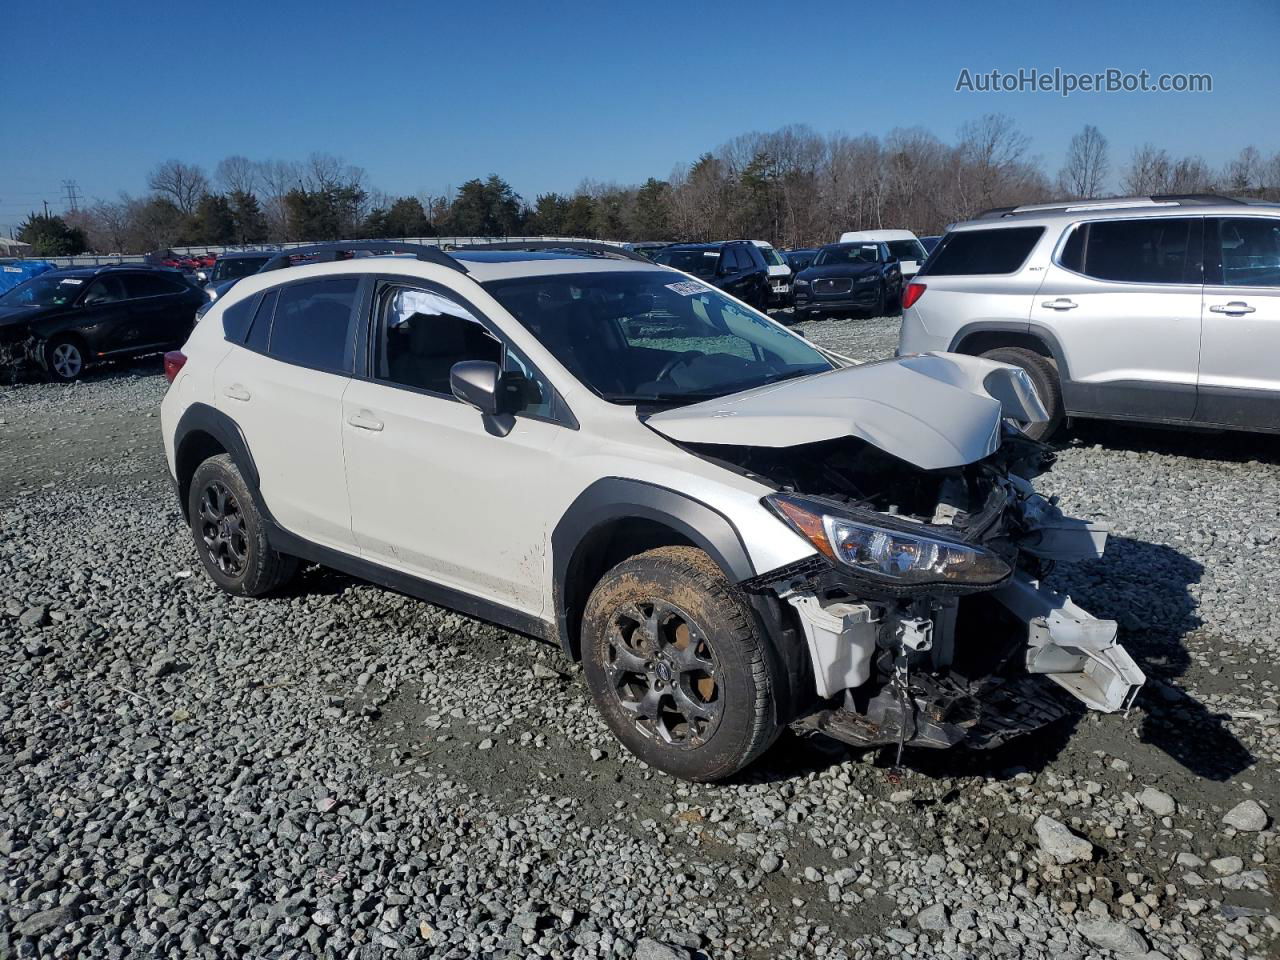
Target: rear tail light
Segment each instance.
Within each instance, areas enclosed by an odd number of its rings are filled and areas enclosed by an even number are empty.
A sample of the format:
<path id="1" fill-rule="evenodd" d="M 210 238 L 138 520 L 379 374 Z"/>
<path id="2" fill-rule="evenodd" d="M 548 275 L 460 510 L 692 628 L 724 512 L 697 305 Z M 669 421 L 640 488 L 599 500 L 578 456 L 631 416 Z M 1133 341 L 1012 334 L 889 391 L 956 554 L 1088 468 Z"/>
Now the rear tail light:
<path id="1" fill-rule="evenodd" d="M 909 308 L 919 300 L 927 288 L 926 284 L 914 282 L 909 283 L 902 296 L 902 305 L 903 309 Z"/>
<path id="2" fill-rule="evenodd" d="M 188 359 L 181 351 L 170 351 L 165 353 L 163 358 L 164 372 L 167 381 L 172 384 Z"/>

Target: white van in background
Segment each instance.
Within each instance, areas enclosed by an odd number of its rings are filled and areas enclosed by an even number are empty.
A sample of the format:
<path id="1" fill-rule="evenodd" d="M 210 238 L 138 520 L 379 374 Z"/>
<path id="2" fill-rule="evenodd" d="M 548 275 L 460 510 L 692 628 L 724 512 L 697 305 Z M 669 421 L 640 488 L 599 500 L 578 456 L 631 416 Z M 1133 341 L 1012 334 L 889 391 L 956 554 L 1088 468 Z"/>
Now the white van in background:
<path id="1" fill-rule="evenodd" d="M 913 232 L 906 230 L 867 230 L 842 233 L 839 243 L 864 242 L 884 242 L 888 247 L 890 254 L 898 259 L 904 280 L 908 280 L 916 274 L 928 254 L 923 245 Z"/>

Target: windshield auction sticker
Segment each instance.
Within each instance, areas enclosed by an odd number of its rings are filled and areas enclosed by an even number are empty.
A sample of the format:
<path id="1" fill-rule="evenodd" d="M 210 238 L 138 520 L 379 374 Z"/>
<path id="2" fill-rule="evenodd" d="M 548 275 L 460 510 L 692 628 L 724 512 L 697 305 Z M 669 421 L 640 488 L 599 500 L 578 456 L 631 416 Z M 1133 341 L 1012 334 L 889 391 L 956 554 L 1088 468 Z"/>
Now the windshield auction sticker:
<path id="1" fill-rule="evenodd" d="M 708 288 L 702 284 L 692 280 L 666 284 L 667 288 L 683 296 L 689 296 L 695 294 L 706 292 Z"/>

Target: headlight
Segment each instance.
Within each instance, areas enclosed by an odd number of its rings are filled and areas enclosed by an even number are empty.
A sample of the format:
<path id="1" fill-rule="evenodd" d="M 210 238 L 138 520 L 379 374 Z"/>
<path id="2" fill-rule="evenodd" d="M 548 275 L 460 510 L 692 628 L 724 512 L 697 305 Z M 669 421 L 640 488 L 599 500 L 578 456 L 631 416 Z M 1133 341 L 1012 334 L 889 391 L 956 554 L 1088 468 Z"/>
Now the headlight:
<path id="1" fill-rule="evenodd" d="M 205 292 L 210 302 L 211 302 L 217 299 L 218 293 L 216 289 L 210 287 L 205 289 Z"/>
<path id="2" fill-rule="evenodd" d="M 809 280 L 805 279 L 800 279 L 798 278 L 794 280 L 794 285 L 798 287 L 805 287 L 809 286 Z"/>
<path id="3" fill-rule="evenodd" d="M 869 283 L 878 281 L 879 277 L 874 274 L 866 274 L 854 278 L 854 283 Z"/>
<path id="4" fill-rule="evenodd" d="M 763 499 L 784 521 L 828 558 L 871 578 L 895 586 L 916 586 L 930 584 L 978 587 L 998 584 L 1010 575 L 1011 569 L 1001 558 L 984 549 L 928 535 L 884 527 L 854 519 L 819 501 L 775 493 Z"/>

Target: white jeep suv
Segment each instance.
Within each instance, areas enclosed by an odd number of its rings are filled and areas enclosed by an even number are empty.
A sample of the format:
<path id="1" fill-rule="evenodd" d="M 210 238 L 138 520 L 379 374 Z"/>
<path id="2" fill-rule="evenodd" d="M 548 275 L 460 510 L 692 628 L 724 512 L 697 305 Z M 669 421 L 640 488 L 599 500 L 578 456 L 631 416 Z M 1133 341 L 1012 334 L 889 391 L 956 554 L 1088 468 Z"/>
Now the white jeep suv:
<path id="1" fill-rule="evenodd" d="M 433 247 L 365 242 L 298 251 L 335 260 L 246 277 L 217 302 L 181 350 L 167 356 L 162 422 L 168 464 L 201 561 L 211 579 L 228 592 L 256 597 L 280 586 L 302 562 L 319 563 L 557 644 L 584 664 L 586 683 L 608 726 L 633 753 L 662 770 L 701 781 L 727 777 L 759 755 L 787 724 L 859 745 L 989 746 L 1065 715 L 1059 688 L 1102 711 L 1127 707 L 1144 678 L 1116 641 L 1116 623 L 1098 620 L 1037 582 L 1051 559 L 1098 556 L 1106 535 L 1097 525 L 1070 519 L 1033 492 L 1025 477 L 1044 465 L 1045 449 L 1005 425 L 1006 416 L 1032 422 L 1045 415 L 1026 376 L 1014 367 L 969 357 L 930 355 L 858 365 L 818 349 L 762 314 L 695 278 L 602 243 L 530 251 L 517 244 L 446 254 Z"/>
<path id="2" fill-rule="evenodd" d="M 1033 379 L 1050 419 L 1028 427 L 1029 435 L 1045 438 L 1066 417 L 1109 418 L 1217 428 L 1280 431 L 1280 221 L 1280 205 L 1249 203 L 1211 196 L 1179 195 L 1107 200 L 998 209 L 950 229 L 905 293 L 899 354 L 942 350 L 974 354 L 1023 367 Z"/>

